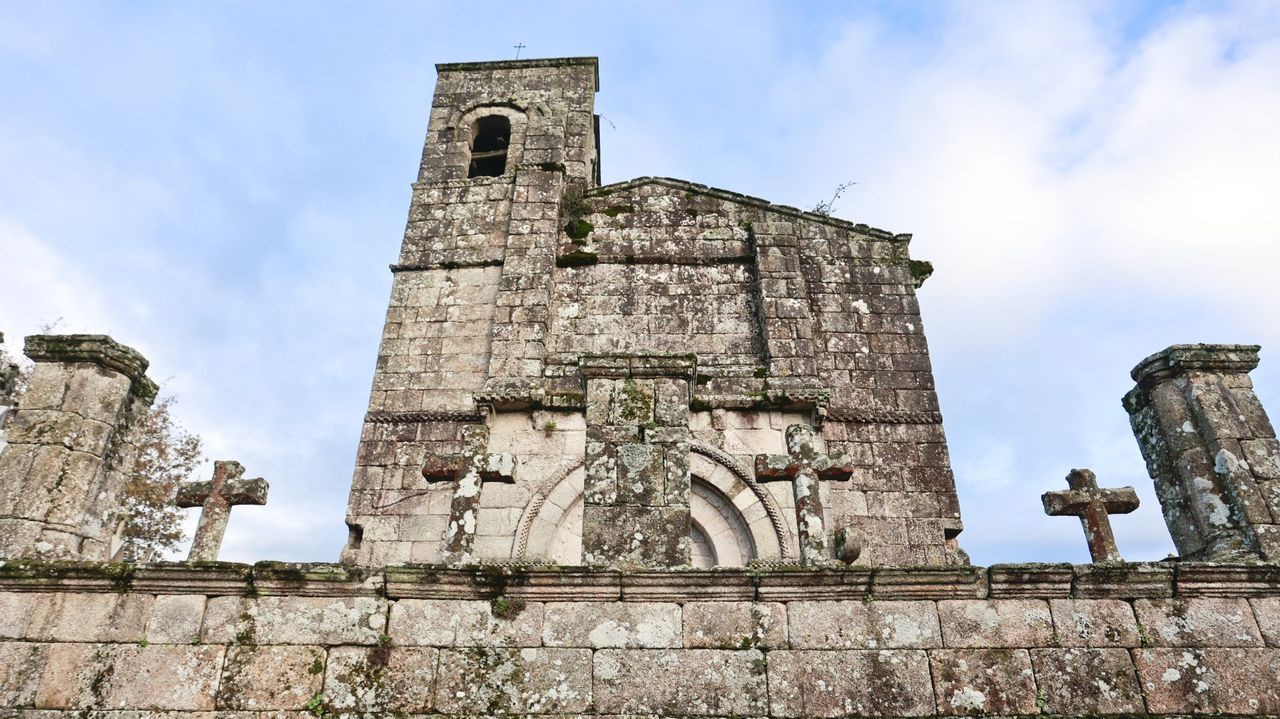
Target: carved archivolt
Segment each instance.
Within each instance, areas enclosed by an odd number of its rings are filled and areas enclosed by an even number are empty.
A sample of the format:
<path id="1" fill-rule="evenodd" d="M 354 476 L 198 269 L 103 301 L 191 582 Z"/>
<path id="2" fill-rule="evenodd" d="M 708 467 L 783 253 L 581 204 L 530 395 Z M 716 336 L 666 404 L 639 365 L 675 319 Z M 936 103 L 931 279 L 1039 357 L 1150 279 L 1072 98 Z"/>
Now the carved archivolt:
<path id="1" fill-rule="evenodd" d="M 708 552 L 719 564 L 742 565 L 752 560 L 785 561 L 793 558 L 794 553 L 779 510 L 773 499 L 733 457 L 709 445 L 695 444 L 690 447 L 690 468 L 692 476 L 691 509 L 694 530 L 708 546 Z M 540 484 L 522 514 L 512 546 L 512 559 L 557 559 L 566 564 L 573 543 L 580 543 L 582 498 L 584 471 L 580 461 L 562 467 Z"/>
<path id="2" fill-rule="evenodd" d="M 554 494 L 558 497 L 566 493 L 566 488 L 570 492 L 574 492 L 573 483 L 566 481 L 584 466 L 580 460 L 575 463 L 564 465 L 540 485 L 526 506 L 519 523 L 512 551 L 512 558 L 521 559 L 527 556 L 530 535 L 534 524 L 539 518 L 546 504 L 548 497 Z M 580 496 L 582 492 L 582 479 L 577 477 L 576 494 Z M 556 505 L 563 512 L 571 507 Z M 560 526 L 558 520 L 555 525 Z"/>
<path id="3" fill-rule="evenodd" d="M 772 497 L 755 479 L 752 472 L 741 466 L 733 456 L 714 446 L 700 442 L 695 442 L 690 445 L 691 453 L 705 457 L 726 469 L 749 489 L 762 506 L 768 518 L 779 549 L 779 557 L 783 560 L 794 559 L 795 553 L 791 547 L 788 531 L 780 509 Z M 770 557 L 759 556 L 758 559 L 766 559 Z"/>

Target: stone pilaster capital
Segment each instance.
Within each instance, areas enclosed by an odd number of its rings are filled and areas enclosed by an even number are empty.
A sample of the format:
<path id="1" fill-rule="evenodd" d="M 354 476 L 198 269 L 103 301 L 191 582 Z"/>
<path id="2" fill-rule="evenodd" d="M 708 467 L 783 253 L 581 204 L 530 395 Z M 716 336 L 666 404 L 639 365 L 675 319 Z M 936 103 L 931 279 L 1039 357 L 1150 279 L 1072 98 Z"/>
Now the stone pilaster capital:
<path id="1" fill-rule="evenodd" d="M 107 335 L 73 334 L 69 335 L 33 335 L 25 338 L 24 353 L 35 362 L 80 363 L 90 363 L 119 372 L 130 378 L 134 395 L 148 403 L 153 401 L 158 391 L 158 386 L 145 374 L 150 362 L 136 349 L 120 344 Z"/>
<path id="2" fill-rule="evenodd" d="M 1131 372 L 1132 379 L 1140 386 L 1148 386 L 1162 380 L 1171 378 L 1192 370 L 1197 370 L 1231 374 L 1248 373 L 1258 365 L 1260 346 L 1235 344 L 1179 344 L 1173 345 L 1142 360 Z"/>

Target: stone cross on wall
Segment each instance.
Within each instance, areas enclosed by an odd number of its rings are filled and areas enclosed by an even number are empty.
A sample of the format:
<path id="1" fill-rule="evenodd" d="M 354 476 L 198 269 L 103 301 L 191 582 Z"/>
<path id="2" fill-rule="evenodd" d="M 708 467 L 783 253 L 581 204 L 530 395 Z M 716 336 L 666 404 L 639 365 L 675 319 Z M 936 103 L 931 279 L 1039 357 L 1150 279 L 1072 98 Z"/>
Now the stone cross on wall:
<path id="1" fill-rule="evenodd" d="M 486 425 L 466 425 L 463 429 L 463 450 L 461 454 L 430 455 L 421 473 L 429 481 L 455 481 L 456 485 L 451 503 L 449 520 L 443 539 L 443 560 L 448 563 L 468 563 L 474 560 L 473 551 L 482 484 L 486 482 L 515 482 L 515 456 L 510 454 L 488 453 L 489 429 Z"/>
<path id="2" fill-rule="evenodd" d="M 1041 497 L 1046 514 L 1053 516 L 1079 516 L 1085 533 L 1093 562 L 1122 562 L 1109 521 L 1109 514 L 1124 514 L 1134 511 L 1139 505 L 1139 500 L 1133 487 L 1128 486 L 1117 489 L 1098 489 L 1094 472 L 1087 469 L 1074 469 L 1066 476 L 1071 490 L 1046 492 Z"/>
<path id="3" fill-rule="evenodd" d="M 790 425 L 785 432 L 788 455 L 758 454 L 755 459 L 755 472 L 760 481 L 791 480 L 793 487 L 799 544 L 802 563 L 806 565 L 822 565 L 831 559 L 824 523 L 824 510 L 820 495 L 820 480 L 840 480 L 849 478 L 854 470 L 851 462 L 842 455 L 825 455 L 815 447 L 813 429 L 804 425 Z"/>
<path id="4" fill-rule="evenodd" d="M 202 507 L 200 519 L 187 561 L 216 561 L 233 505 L 266 505 L 269 486 L 263 478 L 243 479 L 244 467 L 236 461 L 215 461 L 213 479 L 208 482 L 185 483 L 179 487 L 176 500 L 177 506 L 185 508 Z"/>

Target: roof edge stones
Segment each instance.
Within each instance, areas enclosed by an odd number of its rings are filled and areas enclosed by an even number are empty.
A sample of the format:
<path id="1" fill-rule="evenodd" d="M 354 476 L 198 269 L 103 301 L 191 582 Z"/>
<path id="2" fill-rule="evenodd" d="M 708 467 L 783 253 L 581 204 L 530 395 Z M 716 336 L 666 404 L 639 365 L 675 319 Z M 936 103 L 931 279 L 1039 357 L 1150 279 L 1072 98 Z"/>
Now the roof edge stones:
<path id="1" fill-rule="evenodd" d="M 633 189 L 648 185 L 659 185 L 762 209 L 868 235 L 880 239 L 904 243 L 909 243 L 912 237 L 910 233 L 895 233 L 860 223 L 856 223 L 786 205 L 772 203 L 765 199 L 675 178 L 643 176 L 625 181 L 592 188 L 586 192 L 586 196 L 606 196 L 616 192 Z"/>
<path id="2" fill-rule="evenodd" d="M 469 72 L 491 70 L 524 69 L 542 67 L 587 66 L 593 68 L 594 74 L 595 90 L 599 91 L 599 76 L 598 57 L 592 56 L 579 56 L 575 57 L 543 58 L 533 58 L 521 60 L 513 60 L 443 63 L 436 63 L 437 74 L 448 72 Z"/>

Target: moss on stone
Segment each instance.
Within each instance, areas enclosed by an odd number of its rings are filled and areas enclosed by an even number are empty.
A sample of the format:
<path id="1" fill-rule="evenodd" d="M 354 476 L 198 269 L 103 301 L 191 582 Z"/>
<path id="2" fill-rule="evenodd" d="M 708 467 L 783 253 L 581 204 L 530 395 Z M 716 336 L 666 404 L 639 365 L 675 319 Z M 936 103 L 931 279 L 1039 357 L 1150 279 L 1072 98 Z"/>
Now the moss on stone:
<path id="1" fill-rule="evenodd" d="M 909 260 L 909 268 L 915 287 L 918 288 L 931 276 L 934 270 L 932 263 L 928 261 L 920 260 Z"/>
<path id="2" fill-rule="evenodd" d="M 559 256 L 555 259 L 557 267 L 569 267 L 595 265 L 599 262 L 599 258 L 596 253 L 580 250 L 576 250 Z"/>
<path id="3" fill-rule="evenodd" d="M 511 599 L 504 596 L 499 596 L 490 601 L 490 607 L 491 615 L 496 618 L 501 619 L 512 619 L 519 615 L 526 607 L 526 601 L 519 599 Z"/>
<path id="4" fill-rule="evenodd" d="M 602 213 L 612 218 L 614 218 L 622 214 L 631 213 L 635 211 L 634 207 L 629 204 L 617 204 L 607 207 Z"/>

